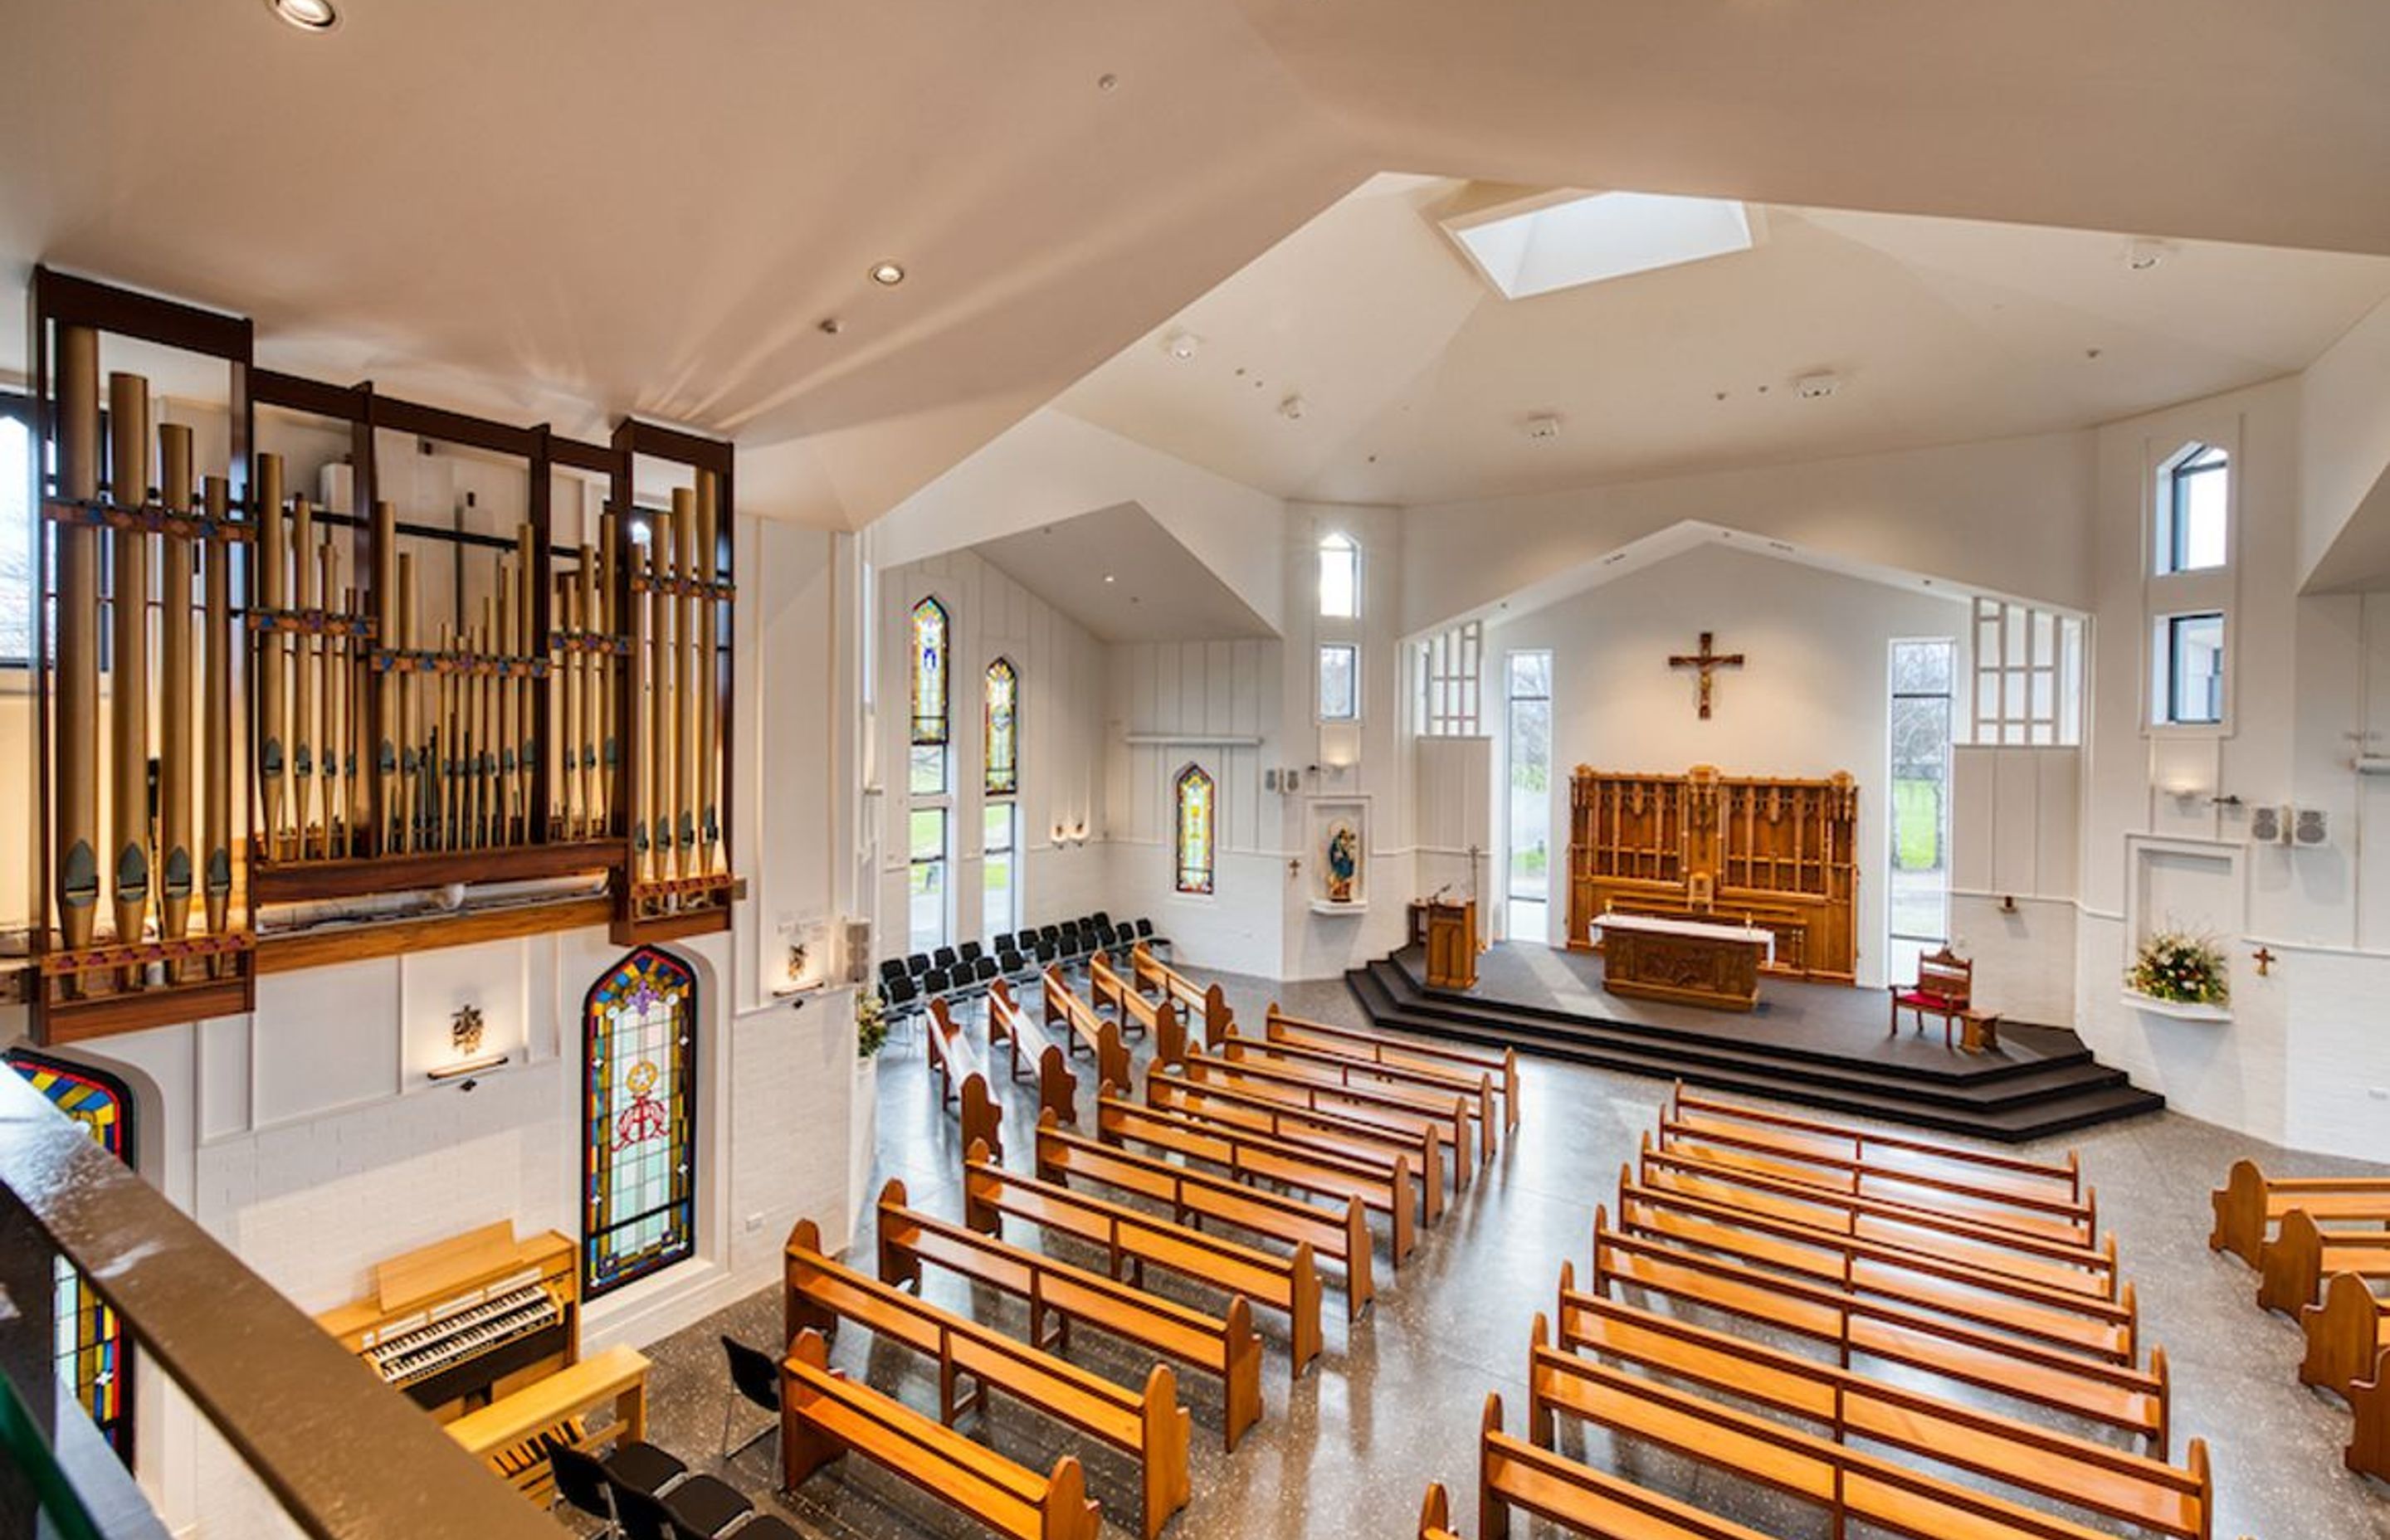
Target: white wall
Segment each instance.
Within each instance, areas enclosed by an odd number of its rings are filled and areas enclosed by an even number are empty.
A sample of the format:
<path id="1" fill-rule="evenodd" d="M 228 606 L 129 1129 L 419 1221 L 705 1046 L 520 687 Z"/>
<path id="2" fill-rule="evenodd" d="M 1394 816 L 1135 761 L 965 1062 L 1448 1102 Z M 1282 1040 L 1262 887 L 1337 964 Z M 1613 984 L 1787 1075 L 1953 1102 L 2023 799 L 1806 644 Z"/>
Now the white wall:
<path id="1" fill-rule="evenodd" d="M 1508 651 L 1542 648 L 1554 654 L 1552 841 L 1556 852 L 1567 843 L 1569 772 L 1579 764 L 1613 770 L 1679 774 L 1695 764 L 1715 764 L 1728 774 L 1814 777 L 1848 770 L 1859 783 L 1859 977 L 1863 985 L 1882 983 L 1888 779 L 1888 670 L 1890 643 L 1896 638 L 1949 637 L 1964 646 L 1968 610 L 1957 601 L 1710 545 L 1660 563 L 1632 579 L 1486 628 L 1486 654 L 1495 678 Z M 1691 650 L 1703 628 L 1713 630 L 1718 650 L 1746 654 L 1745 667 L 1718 672 L 1713 719 L 1699 720 L 1693 674 L 1668 666 L 1669 656 Z M 1566 892 L 1556 878 L 1548 941 L 1564 942 Z"/>
<path id="2" fill-rule="evenodd" d="M 1985 1007 L 2026 1023 L 2069 1027 L 2075 1019 L 2075 958 L 2082 752 L 2079 749 L 1961 746 L 1953 754 L 1950 936 L 1953 949 L 1975 961 L 1975 995 Z"/>

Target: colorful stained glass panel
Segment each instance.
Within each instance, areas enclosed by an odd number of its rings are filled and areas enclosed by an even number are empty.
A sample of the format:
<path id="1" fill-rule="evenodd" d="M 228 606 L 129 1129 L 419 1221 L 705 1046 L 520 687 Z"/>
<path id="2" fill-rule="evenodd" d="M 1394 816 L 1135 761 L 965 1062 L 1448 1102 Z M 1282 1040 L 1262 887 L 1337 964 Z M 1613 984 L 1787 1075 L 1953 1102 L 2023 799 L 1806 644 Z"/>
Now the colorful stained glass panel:
<path id="1" fill-rule="evenodd" d="M 1176 888 L 1182 892 L 1207 894 L 1213 892 L 1214 827 L 1214 782 L 1201 767 L 1190 764 L 1181 771 L 1175 783 L 1176 872 Z"/>
<path id="2" fill-rule="evenodd" d="M 1019 790 L 1018 734 L 1018 675 L 1009 661 L 1000 658 L 988 668 L 985 682 L 985 744 L 984 791 L 991 796 L 1014 794 Z"/>
<path id="3" fill-rule="evenodd" d="M 586 1044 L 584 1254 L 584 1292 L 595 1296 L 685 1259 L 694 1251 L 696 986 L 691 969 L 662 950 L 642 947 L 623 959 L 592 988 L 584 1006 Z"/>
<path id="4" fill-rule="evenodd" d="M 949 740 L 949 699 L 947 667 L 949 627 L 947 612 L 936 598 L 923 598 L 911 611 L 911 742 L 916 745 L 944 744 Z"/>

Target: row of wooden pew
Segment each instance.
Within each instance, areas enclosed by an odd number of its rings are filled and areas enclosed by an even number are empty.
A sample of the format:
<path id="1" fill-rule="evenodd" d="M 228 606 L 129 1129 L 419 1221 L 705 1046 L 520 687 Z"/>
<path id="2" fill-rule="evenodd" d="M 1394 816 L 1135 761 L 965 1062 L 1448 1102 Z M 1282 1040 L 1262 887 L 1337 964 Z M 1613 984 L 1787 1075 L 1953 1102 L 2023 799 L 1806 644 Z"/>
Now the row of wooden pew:
<path id="1" fill-rule="evenodd" d="M 2216 1220 L 2209 1246 L 2238 1257 L 2259 1271 L 2258 1305 L 2296 1318 L 2307 1344 L 2297 1373 L 2301 1382 L 2339 1394 L 2354 1414 L 2352 1436 L 2344 1455 L 2348 1469 L 2390 1481 L 2390 1178 L 2268 1177 L 2253 1161 L 2242 1160 L 2230 1167 L 2225 1185 L 2210 1195 Z"/>
<path id="2" fill-rule="evenodd" d="M 1746 1526 L 1562 1453 L 1561 1424 L 1586 1426 L 1803 1501 L 1831 1527 L 1937 1540 L 2089 1540 L 2113 1523 L 2189 1540 L 2211 1536 L 2214 1484 L 2204 1443 L 2192 1439 L 2179 1466 L 2170 1463 L 2165 1356 L 2139 1342 L 2135 1298 L 2075 1158 L 2049 1164 L 1699 1097 L 1678 1087 L 1609 1202 L 1597 1206 L 1587 1289 L 1565 1262 L 1551 1312 L 1536 1314 L 1530 1335 L 1523 1433 L 1509 1431 L 1500 1396 L 1488 1395 L 1478 1444 L 1479 1540 L 1508 1535 L 1513 1508 L 1602 1540 L 1763 1540 Z M 1421 1511 L 1421 1538 L 1455 1534 L 1447 1493 L 1432 1485 Z"/>
<path id="3" fill-rule="evenodd" d="M 1517 1119 L 1516 1059 L 1271 1016 L 1266 1038 L 1241 1039 L 1214 985 L 1201 990 L 1142 953 L 1128 977 L 1096 959 L 1089 982 L 1110 1015 L 1048 969 L 1033 1015 L 1000 983 L 990 991 L 985 1046 L 935 1005 L 929 1050 L 944 1098 L 959 1108 L 965 1140 L 961 1218 L 922 1213 L 893 1180 L 877 1203 L 877 1263 L 868 1272 L 824 1253 L 818 1226 L 800 1221 L 786 1244 L 782 1447 L 791 1485 L 847 1452 L 860 1453 L 999 1534 L 1041 1537 L 1094 1535 L 1100 1513 L 1074 1456 L 1034 1472 L 953 1429 L 993 1395 L 1030 1407 L 1073 1434 L 1131 1457 L 1140 1472 L 1139 1532 L 1150 1540 L 1190 1498 L 1190 1413 L 1179 1399 L 1183 1376 L 1218 1384 L 1218 1427 L 1229 1451 L 1263 1415 L 1263 1341 L 1254 1317 L 1281 1320 L 1290 1376 L 1301 1377 L 1325 1350 L 1324 1295 L 1340 1277 L 1349 1319 L 1359 1320 L 1377 1296 L 1371 1213 L 1381 1216 L 1397 1266 L 1415 1246 L 1420 1212 L 1441 1213 L 1448 1150 L 1457 1188 L 1491 1152 L 1497 1100 L 1510 1126 Z M 914 1351 L 937 1377 L 934 1418 L 828 1367 L 828 1340 L 843 1321 Z M 922 1299 L 919 1285 L 933 1269 L 1025 1304 L 1025 1329 L 1016 1336 Z M 1120 1384 L 1063 1356 L 1080 1328 L 1125 1344 L 1150 1367 L 1138 1383 Z M 1030 1160 L 1006 1163 L 994 1091 L 1015 1083 L 1034 1085 L 1038 1113 Z M 1196 1283 L 1226 1302 L 1217 1311 L 1148 1290 L 1162 1276 Z M 1097 1081 L 1094 1127 L 1081 1129 L 1076 1062 L 1092 1059 Z M 1181 1007 L 1207 1009 L 1207 1046 L 1190 1049 L 1179 1024 Z M 1146 1037 L 1153 1048 L 1140 1101 L 1125 1037 Z"/>

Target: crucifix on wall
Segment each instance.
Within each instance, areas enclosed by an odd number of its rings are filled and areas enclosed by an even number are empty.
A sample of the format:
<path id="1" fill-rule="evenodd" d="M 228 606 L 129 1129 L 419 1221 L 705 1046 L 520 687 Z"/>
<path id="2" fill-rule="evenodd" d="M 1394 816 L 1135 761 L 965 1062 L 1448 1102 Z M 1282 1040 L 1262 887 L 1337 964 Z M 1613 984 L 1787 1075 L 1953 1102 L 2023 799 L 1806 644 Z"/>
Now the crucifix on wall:
<path id="1" fill-rule="evenodd" d="M 1699 669 L 1699 718 L 1708 720 L 1712 715 L 1714 671 L 1721 667 L 1741 668 L 1745 661 L 1741 653 L 1721 654 L 1713 650 L 1713 632 L 1700 633 L 1698 653 L 1673 655 L 1668 659 L 1671 668 L 1693 667 Z"/>

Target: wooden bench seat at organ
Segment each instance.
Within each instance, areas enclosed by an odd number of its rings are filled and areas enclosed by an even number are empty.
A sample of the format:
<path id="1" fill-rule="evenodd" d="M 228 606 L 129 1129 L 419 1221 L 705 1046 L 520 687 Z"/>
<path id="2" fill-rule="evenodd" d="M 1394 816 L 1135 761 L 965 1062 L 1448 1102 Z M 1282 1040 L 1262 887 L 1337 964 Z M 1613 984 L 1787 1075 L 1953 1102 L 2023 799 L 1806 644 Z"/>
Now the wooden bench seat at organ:
<path id="1" fill-rule="evenodd" d="M 1141 1469 L 1143 1534 L 1150 1540 L 1191 1498 L 1190 1417 L 1178 1403 L 1175 1373 L 1167 1364 L 1153 1364 L 1141 1390 L 1132 1390 L 833 1260 L 823 1251 L 816 1222 L 802 1218 L 793 1228 L 784 1251 L 784 1334 L 790 1342 L 808 1328 L 829 1338 L 841 1319 L 854 1321 L 881 1341 L 898 1342 L 933 1360 L 939 1368 L 940 1421 L 952 1424 L 963 1411 L 984 1408 L 988 1392 L 998 1392 L 1134 1458 Z M 977 1387 L 966 1394 L 966 1380 Z"/>
<path id="2" fill-rule="evenodd" d="M 827 1367 L 827 1344 L 819 1333 L 807 1328 L 792 1341 L 781 1368 L 783 1480 L 792 1490 L 824 1466 L 852 1451 L 867 1458 L 996 1533 L 1018 1540 L 1098 1540 L 1101 1510 L 1086 1496 L 1084 1472 L 1074 1457 L 1063 1455 L 1046 1476 L 1029 1470 L 919 1412 Z"/>
<path id="3" fill-rule="evenodd" d="M 1160 1065 L 1147 1067 L 1147 1101 L 1154 1108 L 1179 1112 L 1214 1124 L 1260 1134 L 1295 1147 L 1380 1164 L 1389 1171 L 1399 1159 L 1420 1181 L 1420 1216 L 1429 1224 L 1440 1220 L 1444 1206 L 1443 1160 L 1444 1130 L 1422 1123 L 1414 1133 L 1396 1132 L 1380 1123 L 1329 1111 L 1316 1111 L 1289 1101 L 1214 1084 L 1199 1084 L 1164 1072 Z"/>
<path id="4" fill-rule="evenodd" d="M 1455 1195 L 1472 1180 L 1476 1139 L 1468 1101 L 1455 1094 L 1437 1095 L 1368 1084 L 1349 1084 L 1333 1073 L 1257 1058 L 1229 1059 L 1195 1051 L 1180 1066 L 1181 1077 L 1188 1083 L 1259 1097 L 1368 1124 L 1419 1143 L 1425 1159 L 1425 1133 L 1433 1130 L 1439 1149 L 1451 1149 Z"/>
<path id="5" fill-rule="evenodd" d="M 1251 1303 L 1241 1295 L 1231 1295 L 1225 1314 L 1215 1316 L 1146 1292 L 1131 1285 L 1003 1242 L 959 1225 L 911 1211 L 901 1179 L 888 1181 L 876 1206 L 880 1274 L 883 1282 L 919 1286 L 923 1264 L 933 1264 L 1026 1301 L 1030 1310 L 1030 1342 L 1059 1353 L 1067 1346 L 1070 1325 L 1080 1321 L 1168 1360 L 1201 1370 L 1223 1381 L 1225 1446 L 1232 1452 L 1242 1434 L 1262 1414 L 1260 1341 L 1252 1324 Z"/>
<path id="6" fill-rule="evenodd" d="M 1719 1166 L 1679 1151 L 1656 1149 L 1647 1131 L 1638 1156 L 1637 1181 L 1647 1188 L 1677 1192 L 1779 1219 L 1931 1254 L 1958 1264 L 2103 1299 L 2115 1299 L 2121 1283 L 2113 1233 L 2099 1250 L 1991 1228 L 1922 1206 L 1890 1202 L 1807 1187 L 1733 1167 Z"/>
<path id="7" fill-rule="evenodd" d="M 2370 1378 L 2354 1382 L 2347 1398 L 2354 1415 L 2353 1433 L 2344 1459 L 2350 1469 L 2390 1481 L 2390 1347 L 2378 1354 Z"/>
<path id="8" fill-rule="evenodd" d="M 1827 1285 L 1814 1283 L 1613 1231 L 1597 1216 L 1592 1296 L 1606 1296 L 1613 1286 L 1629 1287 L 1831 1347 L 1843 1363 L 1855 1354 L 1898 1364 L 2064 1415 L 2103 1424 L 2149 1441 L 2150 1452 L 2163 1459 L 2168 1452 L 2169 1380 L 2163 1350 L 2152 1348 L 2146 1371 L 2007 1336 L 1985 1328 Z M 1562 1296 L 1574 1290 L 1574 1264 L 1563 1263 Z"/>
<path id="9" fill-rule="evenodd" d="M 1397 1158 L 1390 1166 L 1374 1160 L 1349 1159 L 1193 1116 L 1134 1102 L 1104 1086 L 1099 1098 L 1098 1136 L 1107 1145 L 1131 1141 L 1188 1159 L 1205 1161 L 1248 1182 L 1258 1180 L 1337 1200 L 1356 1200 L 1368 1211 L 1388 1215 L 1391 1227 L 1391 1256 L 1398 1269 L 1417 1244 L 1416 1192 L 1407 1159 Z"/>
<path id="10" fill-rule="evenodd" d="M 1482 1072 L 1491 1079 L 1494 1090 L 1502 1097 L 1505 1131 L 1515 1131 L 1520 1122 L 1519 1081 L 1516 1049 L 1506 1048 L 1497 1053 L 1448 1043 L 1419 1041 L 1370 1031 L 1287 1016 L 1274 1001 L 1267 1008 L 1264 1021 L 1266 1041 L 1303 1046 L 1385 1065 L 1429 1069 L 1445 1068 L 1466 1073 Z"/>
<path id="11" fill-rule="evenodd" d="M 1207 1219 L 1296 1249 L 1308 1249 L 1316 1262 L 1322 1257 L 1343 1267 L 1349 1319 L 1357 1319 L 1374 1299 L 1372 1244 L 1362 1202 L 1351 1196 L 1323 1206 L 1122 1149 L 1061 1129 L 1053 1119 L 1041 1115 L 1035 1149 L 1035 1172 L 1040 1180 L 1066 1186 L 1075 1180 L 1135 1195 L 1165 1206 L 1179 1223 L 1198 1226 Z"/>
<path id="12" fill-rule="evenodd" d="M 1869 1450 L 1850 1448 L 1745 1410 L 1548 1348 L 1541 1315 L 1537 1315 L 1531 1350 L 1529 1440 L 1539 1446 L 1551 1446 L 1558 1413 L 1651 1444 L 1702 1465 L 1817 1504 L 1831 1517 L 1836 1535 L 1854 1523 L 1921 1540 L 2101 1540 L 2106 1532 L 1977 1489 L 1940 1479 Z"/>
<path id="13" fill-rule="evenodd" d="M 1089 960 L 1090 997 L 1099 1010 L 1110 1004 L 1124 1034 L 1132 1022 L 1154 1044 L 1154 1061 L 1174 1067 L 1183 1059 L 1188 1046 L 1184 1025 L 1176 1007 L 1167 998 L 1152 1000 L 1134 990 L 1112 969 L 1099 953 Z"/>
<path id="14" fill-rule="evenodd" d="M 1770 1540 L 1763 1534 L 1507 1434 L 1499 1393 L 1488 1393 L 1480 1428 L 1478 1484 L 1480 1540 L 1506 1540 L 1510 1533 L 1510 1511 L 1514 1507 L 1589 1540 Z M 1430 1483 L 1422 1508 L 1419 1540 L 1460 1540 L 1450 1526 L 1449 1500 L 1441 1483 Z"/>
<path id="15" fill-rule="evenodd" d="M 2282 1216 L 2274 1235 L 2260 1247 L 2260 1283 L 2256 1297 L 2259 1306 L 2293 1315 L 2319 1302 L 2326 1277 L 2350 1273 L 2370 1280 L 2390 1282 L 2390 1229 L 2324 1227 L 2304 1209 L 2295 1209 Z"/>
<path id="16" fill-rule="evenodd" d="M 645 1438 L 646 1384 L 650 1361 L 632 1348 L 618 1343 L 443 1425 L 452 1439 L 532 1498 L 546 1503 L 553 1488 L 548 1451 L 560 1444 L 583 1451 Z M 611 1421 L 591 1428 L 588 1414 L 610 1407 Z"/>
<path id="17" fill-rule="evenodd" d="M 1074 1054 L 1090 1048 L 1096 1056 L 1099 1084 L 1127 1085 L 1133 1084 L 1129 1057 L 1117 1024 L 1104 1018 L 1073 991 L 1058 966 L 1048 966 L 1042 974 L 1041 995 L 1043 1023 L 1049 1029 L 1060 1023 L 1070 1034 L 1068 1052 Z"/>
<path id="18" fill-rule="evenodd" d="M 1235 1028 L 1233 1016 L 1219 984 L 1199 986 L 1183 973 L 1158 959 L 1141 941 L 1133 947 L 1130 959 L 1133 988 L 1177 1003 L 1183 1023 L 1201 1022 L 1203 1043 L 1209 1047 Z"/>
<path id="19" fill-rule="evenodd" d="M 2322 1303 L 2304 1307 L 2298 1314 L 2307 1346 L 2297 1375 L 2302 1383 L 2332 1390 L 2346 1399 L 2352 1398 L 2352 1386 L 2374 1371 L 2381 1350 L 2390 1346 L 2390 1301 L 2364 1276 L 2347 1272 L 2332 1277 L 2324 1287 Z"/>
<path id="20" fill-rule="evenodd" d="M 1288 1257 L 1209 1235 L 1182 1224 L 1008 1170 L 987 1159 L 984 1148 L 974 1148 L 965 1163 L 965 1223 L 970 1228 L 1000 1238 L 1007 1215 L 1075 1238 L 1106 1252 L 1108 1275 L 1142 1289 L 1148 1268 L 1168 1272 L 1288 1316 L 1291 1374 L 1298 1379 L 1322 1350 L 1322 1286 L 1309 1244 L 1299 1242 Z"/>
<path id="21" fill-rule="evenodd" d="M 1208 1050 L 1217 1057 L 1235 1063 L 1258 1062 L 1302 1073 L 1317 1082 L 1403 1093 L 1426 1108 L 1456 1096 L 1467 1101 L 1467 1116 L 1475 1122 L 1477 1152 L 1481 1161 L 1490 1161 L 1497 1152 L 1498 1125 L 1492 1076 L 1481 1071 L 1473 1073 L 1382 1063 L 1291 1043 L 1252 1038 L 1231 1032 Z"/>
<path id="22" fill-rule="evenodd" d="M 2288 1212 L 2301 1211 L 2319 1223 L 2371 1224 L 2376 1226 L 2390 1226 L 2390 1178 L 2268 1178 L 2254 1161 L 2237 1160 L 2229 1169 L 2225 1186 L 2210 1193 L 2215 1223 L 2209 1240 L 2210 1249 L 2229 1251 L 2254 1267 L 2261 1265 L 2262 1248 Z"/>
<path id="23" fill-rule="evenodd" d="M 953 1019 L 945 1000 L 942 998 L 930 1002 L 930 1026 L 925 1037 L 928 1059 L 940 1078 L 941 1104 L 956 1104 L 965 1149 L 975 1139 L 984 1140 L 1002 1158 L 1001 1110 L 994 1100 L 990 1068 L 976 1044 Z"/>
<path id="24" fill-rule="evenodd" d="M 1623 1171 L 1616 1220 L 1619 1230 L 1706 1251 L 1917 1309 L 1954 1315 L 1994 1329 L 2127 1367 L 2137 1363 L 2137 1305 L 2133 1287 L 2127 1283 L 2116 1302 L 2011 1279 L 1922 1253 L 1777 1221 L 1697 1198 L 1637 1187 Z"/>
<path id="25" fill-rule="evenodd" d="M 1007 983 L 1001 979 L 992 982 L 987 997 L 987 1019 L 991 1047 L 1002 1043 L 1007 1052 L 1012 1079 L 1034 1078 L 1041 1111 L 1050 1111 L 1062 1123 L 1076 1124 L 1077 1079 L 1069 1068 L 1065 1053 L 1016 1002 Z M 1024 1060 L 1031 1068 L 1024 1076 Z"/>
<path id="26" fill-rule="evenodd" d="M 1551 1347 L 1543 1342 L 1544 1317 L 1538 1315 L 1531 1359 L 1529 1420 L 1540 1443 L 1548 1426 L 1538 1412 L 1548 1356 L 1562 1359 L 1583 1353 L 1730 1396 L 1827 1430 L 1840 1443 L 1857 1437 L 1960 1469 L 2123 1522 L 2190 1540 L 2204 1540 L 2211 1532 L 2213 1484 L 2204 1442 L 2191 1441 L 2186 1468 L 1897 1384 L 1619 1302 L 1563 1292 Z"/>

